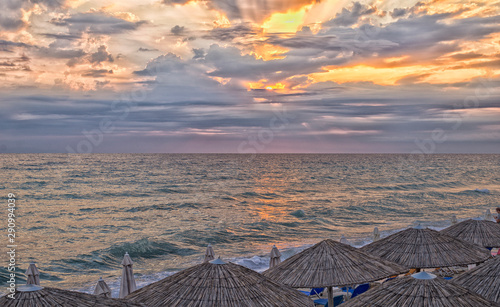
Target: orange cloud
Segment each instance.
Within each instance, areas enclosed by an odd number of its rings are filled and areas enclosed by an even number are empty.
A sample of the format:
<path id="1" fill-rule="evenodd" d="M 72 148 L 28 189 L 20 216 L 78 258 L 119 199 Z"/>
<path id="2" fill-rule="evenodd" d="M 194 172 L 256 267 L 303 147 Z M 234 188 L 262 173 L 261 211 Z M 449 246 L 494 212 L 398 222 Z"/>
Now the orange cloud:
<path id="1" fill-rule="evenodd" d="M 280 59 L 284 59 L 286 57 L 285 53 L 289 51 L 289 50 L 283 47 L 262 43 L 257 43 L 253 45 L 254 50 L 250 53 L 254 55 L 256 59 L 262 59 L 265 61 Z"/>
<path id="2" fill-rule="evenodd" d="M 283 90 L 285 89 L 287 85 L 283 83 L 279 82 L 274 84 L 270 84 L 266 82 L 268 81 L 264 79 L 262 80 L 257 81 L 259 82 L 248 82 L 247 85 L 248 90 L 258 89 L 275 90 Z"/>

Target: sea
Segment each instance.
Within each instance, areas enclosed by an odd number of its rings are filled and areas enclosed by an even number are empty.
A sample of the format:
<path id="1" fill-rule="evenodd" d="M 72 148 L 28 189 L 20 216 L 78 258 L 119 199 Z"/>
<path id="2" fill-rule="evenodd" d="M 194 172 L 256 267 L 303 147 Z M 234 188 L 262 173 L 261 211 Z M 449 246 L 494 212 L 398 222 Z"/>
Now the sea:
<path id="1" fill-rule="evenodd" d="M 123 254 L 127 251 L 133 260 L 137 285 L 141 287 L 201 262 L 208 244 L 212 244 L 217 257 L 261 272 L 268 268 L 269 252 L 275 244 L 286 258 L 324 239 L 338 240 L 344 235 L 352 246 L 359 247 L 371 242 L 374 226 L 380 230 L 382 237 L 417 224 L 439 230 L 449 226 L 452 214 L 460 220 L 483 216 L 486 210 L 493 212 L 500 203 L 500 155 L 402 154 L 80 154 L 0 154 L 0 183 L 2 231 L 0 242 L 0 291 L 6 293 L 9 257 L 7 253 L 8 193 L 15 194 L 15 260 L 18 285 L 25 282 L 24 273 L 30 262 L 35 262 L 41 273 L 41 286 L 59 287 L 91 293 L 99 277 L 103 277 L 113 291 L 113 296 L 118 296 Z"/>

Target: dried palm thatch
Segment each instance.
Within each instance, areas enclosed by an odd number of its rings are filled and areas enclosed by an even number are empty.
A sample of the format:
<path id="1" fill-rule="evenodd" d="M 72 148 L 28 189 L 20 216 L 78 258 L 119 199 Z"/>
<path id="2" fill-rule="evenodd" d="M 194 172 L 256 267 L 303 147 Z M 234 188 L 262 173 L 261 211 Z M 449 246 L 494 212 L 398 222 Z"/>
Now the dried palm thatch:
<path id="1" fill-rule="evenodd" d="M 419 306 L 428 307 L 477 307 L 498 306 L 493 302 L 489 301 L 477 294 L 460 286 L 450 283 L 444 279 L 438 278 L 431 274 L 423 272 L 413 275 L 395 279 L 387 282 L 376 288 L 368 291 L 342 304 L 343 307 L 411 307 Z"/>
<path id="2" fill-rule="evenodd" d="M 324 240 L 309 248 L 287 259 L 275 267 L 268 270 L 263 273 L 266 276 L 281 283 L 289 286 L 298 288 L 305 287 L 325 287 L 351 285 L 364 283 L 378 280 L 408 271 L 406 269 L 396 264 L 365 253 L 351 246 L 331 240 Z"/>
<path id="3" fill-rule="evenodd" d="M 500 247 L 500 224 L 491 221 L 485 220 L 468 219 L 457 224 L 451 226 L 441 231 L 443 233 L 477 245 L 485 247 Z"/>
<path id="4" fill-rule="evenodd" d="M 462 286 L 474 292 L 479 294 L 489 300 L 494 301 L 500 304 L 500 255 L 494 258 L 469 271 L 463 273 L 452 280 L 452 282 Z"/>
<path id="5" fill-rule="evenodd" d="M 27 285 L 25 286 L 20 286 L 14 294 L 14 299 L 10 298 L 6 296 L 0 297 L 0 306 L 7 307 L 128 307 L 135 307 L 144 306 L 144 305 L 121 299 L 114 299 L 101 296 L 95 296 L 90 294 L 53 288 L 36 286 L 37 285 Z"/>
<path id="6" fill-rule="evenodd" d="M 369 244 L 361 248 L 364 252 L 381 257 L 409 268 L 433 268 L 460 265 L 464 265 L 482 262 L 491 257 L 490 253 L 487 249 L 459 239 L 446 235 L 434 230 L 417 227 L 404 230 Z"/>
<path id="7" fill-rule="evenodd" d="M 164 279 L 146 286 L 128 295 L 127 299 L 137 302 L 141 302 L 150 307 L 160 306 L 219 307 L 255 307 L 288 306 L 314 306 L 313 302 L 308 297 L 297 291 L 277 283 L 250 269 L 231 263 L 225 263 L 219 259 L 206 263 L 200 264 L 177 273 Z"/>

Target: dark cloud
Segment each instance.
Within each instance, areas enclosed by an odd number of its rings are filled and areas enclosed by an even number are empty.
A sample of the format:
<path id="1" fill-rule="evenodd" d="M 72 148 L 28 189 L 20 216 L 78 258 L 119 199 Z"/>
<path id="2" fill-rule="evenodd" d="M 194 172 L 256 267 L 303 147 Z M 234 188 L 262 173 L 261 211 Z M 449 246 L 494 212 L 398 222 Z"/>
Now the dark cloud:
<path id="1" fill-rule="evenodd" d="M 149 52 L 160 51 L 157 49 L 152 49 L 140 47 L 138 50 L 138 52 Z"/>
<path id="2" fill-rule="evenodd" d="M 13 50 L 17 47 L 30 47 L 32 46 L 22 43 L 18 43 L 10 41 L 2 40 L 0 40 L 0 51 L 7 52 L 13 52 Z"/>
<path id="3" fill-rule="evenodd" d="M 297 56 L 292 53 L 287 53 L 285 59 L 265 61 L 261 59 L 257 59 L 251 55 L 242 55 L 240 49 L 233 47 L 224 47 L 214 44 L 207 51 L 204 62 L 207 66 L 215 68 L 208 75 L 213 76 L 227 78 L 240 78 L 246 80 L 255 80 L 266 79 L 270 82 L 276 82 L 293 76 L 323 71 L 322 67 L 329 65 L 339 65 L 348 61 L 346 59 L 333 57 L 331 58 L 306 58 L 302 55 Z"/>
<path id="4" fill-rule="evenodd" d="M 46 37 L 53 38 L 60 40 L 76 40 L 82 37 L 80 35 L 62 34 L 45 33 L 41 34 Z"/>
<path id="5" fill-rule="evenodd" d="M 219 28 L 215 28 L 209 32 L 209 34 L 203 36 L 203 38 L 221 41 L 231 41 L 235 39 L 248 38 L 254 37 L 260 33 L 262 33 L 262 29 L 255 28 L 254 26 L 249 23 L 241 23 L 227 27 Z"/>
<path id="6" fill-rule="evenodd" d="M 500 33 L 500 26 L 494 17 L 481 18 L 477 17 L 454 19 L 455 13 L 450 14 L 416 15 L 381 26 L 376 26 L 364 24 L 357 28 L 327 26 L 317 34 L 313 34 L 306 28 L 290 37 L 284 37 L 270 34 L 266 42 L 270 44 L 277 45 L 290 49 L 286 56 L 292 56 L 312 58 L 340 58 L 345 59 L 341 63 L 348 61 L 354 63 L 362 63 L 365 59 L 395 57 L 408 54 L 409 58 L 400 63 L 396 63 L 392 65 L 407 65 L 432 62 L 441 57 L 461 50 L 464 42 L 475 41 L 485 38 L 494 33 Z M 468 55 L 457 55 L 457 59 Z"/>
<path id="7" fill-rule="evenodd" d="M 397 18 L 402 17 L 406 15 L 410 12 L 410 9 L 406 8 L 395 8 L 390 14 L 393 18 Z"/>
<path id="8" fill-rule="evenodd" d="M 378 11 L 375 7 L 364 5 L 358 2 L 354 2 L 350 9 L 343 8 L 341 12 L 336 14 L 334 18 L 324 23 L 325 26 L 350 26 L 357 23 L 362 16 L 371 15 Z"/>
<path id="9" fill-rule="evenodd" d="M 454 59 L 459 60 L 463 60 L 474 59 L 483 57 L 483 55 L 478 53 L 472 52 L 469 52 L 465 53 L 461 53 L 455 54 L 451 56 Z"/>
<path id="10" fill-rule="evenodd" d="M 113 70 L 100 69 L 98 70 L 88 70 L 83 73 L 82 76 L 87 77 L 91 77 L 96 78 L 105 77 L 106 75 L 113 74 Z"/>
<path id="11" fill-rule="evenodd" d="M 6 13 L 0 13 L 0 27 L 5 30 L 9 31 L 14 30 L 16 30 L 21 27 L 25 24 L 23 20 L 22 21 L 21 16 L 17 16 L 13 17 L 3 15 Z"/>
<path id="12" fill-rule="evenodd" d="M 162 0 L 162 4 L 163 3 L 167 5 L 178 4 L 183 5 L 192 0 Z"/>
<path id="13" fill-rule="evenodd" d="M 192 50 L 194 54 L 193 59 L 201 59 L 205 57 L 205 53 L 204 49 L 200 48 L 200 49 L 193 48 Z"/>
<path id="14" fill-rule="evenodd" d="M 178 36 L 182 35 L 185 31 L 185 27 L 183 26 L 175 25 L 177 26 L 172 27 L 170 31 L 173 34 L 177 36 Z"/>
<path id="15" fill-rule="evenodd" d="M 99 12 L 95 12 L 91 13 L 77 13 L 69 17 L 55 18 L 50 21 L 53 24 L 59 26 L 65 26 L 69 28 L 69 35 L 78 35 L 84 32 L 92 34 L 108 34 L 108 35 L 121 33 L 136 30 L 141 25 L 147 22 L 144 21 L 131 22 Z"/>
<path id="16" fill-rule="evenodd" d="M 10 71 L 31 71 L 31 69 L 28 64 L 29 63 L 31 59 L 27 56 L 24 54 L 20 55 L 22 56 L 3 57 L 0 61 L 0 71 L 2 71 L 2 73 Z"/>
<path id="17" fill-rule="evenodd" d="M 36 50 L 37 55 L 41 56 L 42 57 L 52 58 L 69 59 L 77 59 L 82 57 L 86 55 L 86 54 L 83 50 L 79 49 L 66 49 L 58 48 L 54 45 L 50 43 L 49 47 L 41 47 Z"/>
<path id="18" fill-rule="evenodd" d="M 101 45 L 98 49 L 98 51 L 94 53 L 90 54 L 90 62 L 94 64 L 99 64 L 102 62 L 113 62 L 114 60 L 113 56 L 107 51 L 107 47 L 105 45 Z"/>
<path id="19" fill-rule="evenodd" d="M 51 0 L 2 0 L 1 4 L 0 17 L 0 29 L 10 31 L 14 31 L 27 25 L 23 19 L 23 10 L 28 11 L 36 4 L 44 6 L 48 8 L 53 9 L 60 7 L 64 4 L 65 1 Z"/>

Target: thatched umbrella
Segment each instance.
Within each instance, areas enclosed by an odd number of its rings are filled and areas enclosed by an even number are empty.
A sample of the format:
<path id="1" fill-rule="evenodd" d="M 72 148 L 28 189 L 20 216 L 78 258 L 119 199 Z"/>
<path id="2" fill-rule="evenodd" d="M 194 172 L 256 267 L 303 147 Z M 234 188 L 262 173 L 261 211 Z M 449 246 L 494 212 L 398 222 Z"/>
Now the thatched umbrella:
<path id="1" fill-rule="evenodd" d="M 412 269 L 431 268 L 444 267 L 469 264 L 482 262 L 491 257 L 490 252 L 486 249 L 470 243 L 466 242 L 431 229 L 426 229 L 419 226 L 407 229 L 391 235 L 375 242 L 368 244 L 360 249 L 367 253 L 378 256 Z"/>
<path id="2" fill-rule="evenodd" d="M 29 284 L 40 285 L 39 271 L 38 270 L 35 264 L 36 263 L 31 262 L 25 274 L 27 277 L 26 284 Z"/>
<path id="3" fill-rule="evenodd" d="M 204 262 L 208 262 L 214 260 L 215 258 L 215 254 L 213 249 L 211 245 L 209 244 L 208 244 L 205 255 L 204 260 Z"/>
<path id="4" fill-rule="evenodd" d="M 500 247 L 500 224 L 490 221 L 486 220 L 472 219 L 468 219 L 457 224 L 450 226 L 440 232 L 474 244 L 485 247 Z"/>
<path id="5" fill-rule="evenodd" d="M 426 272 L 421 272 L 413 275 L 395 279 L 387 282 L 356 297 L 342 304 L 343 307 L 411 307 L 419 306 L 442 307 L 478 307 L 497 306 L 496 304 L 487 300 L 479 295 L 460 286 L 451 283 Z"/>
<path id="6" fill-rule="evenodd" d="M 14 299 L 4 296 L 0 297 L 0 306 L 5 307 L 139 307 L 144 305 L 121 299 L 114 299 L 101 296 L 97 296 L 85 293 L 46 287 L 42 287 L 30 284 L 25 286 L 19 286 L 14 294 Z"/>
<path id="7" fill-rule="evenodd" d="M 270 253 L 270 257 L 269 268 L 272 268 L 281 263 L 281 254 L 277 247 L 274 244 Z"/>
<path id="8" fill-rule="evenodd" d="M 329 306 L 333 306 L 333 300 L 332 287 L 352 285 L 370 282 L 378 280 L 405 272 L 407 270 L 398 265 L 363 252 L 351 246 L 328 239 L 320 242 L 313 246 L 285 260 L 277 266 L 264 272 L 264 275 L 283 284 L 296 288 L 309 288 L 328 287 L 328 294 Z"/>
<path id="9" fill-rule="evenodd" d="M 178 306 L 201 307 L 235 307 L 294 306 L 305 306 L 310 307 L 314 306 L 313 301 L 300 292 L 275 282 L 252 270 L 232 263 L 226 263 L 218 259 L 207 263 L 203 263 L 179 272 L 164 279 L 146 286 L 130 294 L 127 298 L 136 302 L 141 302 L 150 307 L 161 306 L 174 307 Z"/>
<path id="10" fill-rule="evenodd" d="M 452 282 L 462 286 L 474 292 L 479 294 L 489 300 L 494 301 L 500 304 L 500 256 L 497 256 L 492 259 L 471 270 L 461 274 L 451 280 Z"/>
<path id="11" fill-rule="evenodd" d="M 106 297 L 111 298 L 111 290 L 109 287 L 102 278 L 101 276 L 97 283 L 94 291 L 93 294 Z"/>
<path id="12" fill-rule="evenodd" d="M 378 227 L 374 227 L 373 237 L 373 241 L 376 241 L 380 239 L 380 233 Z"/>
<path id="13" fill-rule="evenodd" d="M 119 298 L 123 298 L 126 296 L 137 289 L 132 267 L 133 266 L 133 262 L 130 257 L 128 253 L 126 253 L 121 264 L 122 264 L 123 268 L 121 281 L 120 286 Z"/>

